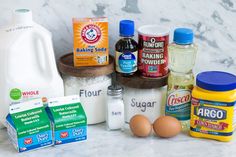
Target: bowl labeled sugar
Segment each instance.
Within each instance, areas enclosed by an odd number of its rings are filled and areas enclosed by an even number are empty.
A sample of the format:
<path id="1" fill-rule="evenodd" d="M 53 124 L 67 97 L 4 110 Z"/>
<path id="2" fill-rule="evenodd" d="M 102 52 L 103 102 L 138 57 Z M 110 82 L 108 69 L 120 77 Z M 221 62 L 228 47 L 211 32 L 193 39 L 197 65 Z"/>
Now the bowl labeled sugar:
<path id="1" fill-rule="evenodd" d="M 148 78 L 142 77 L 138 74 L 133 75 L 135 76 L 129 77 L 124 77 L 118 74 L 117 75 L 117 80 L 124 88 L 123 97 L 125 112 L 125 121 L 129 123 L 130 120 L 134 115 L 139 114 L 144 115 L 149 118 L 150 121 L 152 122 L 158 117 L 164 114 L 164 108 L 166 101 L 167 83 L 167 79 L 168 75 L 165 76 L 157 79 Z"/>
<path id="2" fill-rule="evenodd" d="M 65 95 L 79 95 L 80 97 L 81 103 L 85 111 L 87 118 L 87 124 L 95 124 L 100 123 L 105 121 L 106 115 L 106 109 L 107 91 L 107 87 L 111 85 L 112 80 L 111 79 L 111 74 L 114 70 L 114 59 L 110 56 L 109 60 L 109 64 L 105 66 L 82 67 L 73 67 L 73 54 L 67 54 L 60 58 L 58 66 L 63 78 L 64 82 L 65 91 Z"/>
<path id="3" fill-rule="evenodd" d="M 166 86 L 160 88 L 146 89 L 141 89 L 126 87 L 124 87 L 124 92 L 123 99 L 125 106 L 125 118 L 126 122 L 129 122 L 132 117 L 137 114 L 141 114 L 144 115 L 149 118 L 149 119 L 152 123 L 156 118 L 160 116 L 164 113 L 163 106 L 165 105 L 166 91 Z"/>

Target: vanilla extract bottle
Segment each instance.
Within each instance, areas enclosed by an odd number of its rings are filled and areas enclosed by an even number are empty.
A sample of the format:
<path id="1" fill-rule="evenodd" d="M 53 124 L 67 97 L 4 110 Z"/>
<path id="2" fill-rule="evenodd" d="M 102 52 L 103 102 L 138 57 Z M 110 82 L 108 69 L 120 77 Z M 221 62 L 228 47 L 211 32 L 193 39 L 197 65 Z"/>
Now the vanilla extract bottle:
<path id="1" fill-rule="evenodd" d="M 137 60 L 138 54 L 138 46 L 137 42 L 133 39 L 134 33 L 134 22 L 130 20 L 124 20 L 120 21 L 120 35 L 121 39 L 117 42 L 115 46 L 116 52 L 115 51 L 116 65 L 116 71 L 124 76 L 130 76 L 134 74 L 137 70 L 137 64 L 138 58 Z"/>

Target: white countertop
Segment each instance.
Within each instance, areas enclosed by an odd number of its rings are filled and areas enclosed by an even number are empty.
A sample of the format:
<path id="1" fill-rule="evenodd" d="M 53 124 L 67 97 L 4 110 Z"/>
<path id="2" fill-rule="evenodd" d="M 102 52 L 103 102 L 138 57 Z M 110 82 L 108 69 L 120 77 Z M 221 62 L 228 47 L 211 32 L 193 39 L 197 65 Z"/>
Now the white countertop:
<path id="1" fill-rule="evenodd" d="M 162 139 L 155 136 L 154 135 L 147 138 L 137 138 L 132 135 L 128 128 L 124 132 L 118 131 L 106 131 L 104 123 L 99 125 L 88 126 L 88 140 L 83 142 L 78 142 L 40 149 L 41 150 L 37 150 L 21 153 L 17 153 L 15 149 L 8 139 L 6 129 L 0 130 L 0 157 L 43 157 L 100 157 L 160 157 L 226 157 L 231 157 L 236 156 L 236 137 L 234 137 L 233 141 L 228 143 L 220 142 L 212 140 L 200 139 L 192 138 L 185 134 L 181 134 L 173 138 L 167 139 Z"/>

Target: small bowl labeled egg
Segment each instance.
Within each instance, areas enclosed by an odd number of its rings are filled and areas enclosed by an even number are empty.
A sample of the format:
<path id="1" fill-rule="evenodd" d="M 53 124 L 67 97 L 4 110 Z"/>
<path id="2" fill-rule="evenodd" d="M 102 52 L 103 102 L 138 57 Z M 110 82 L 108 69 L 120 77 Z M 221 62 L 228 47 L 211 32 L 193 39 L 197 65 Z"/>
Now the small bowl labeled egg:
<path id="1" fill-rule="evenodd" d="M 176 118 L 169 116 L 162 116 L 156 119 L 152 125 L 148 118 L 143 115 L 139 115 L 139 114 L 132 117 L 129 124 L 130 126 L 130 128 L 133 134 L 138 137 L 146 137 L 150 135 L 152 131 L 152 127 L 157 136 L 164 138 L 168 138 L 173 137 L 177 135 L 181 132 L 181 124 Z"/>

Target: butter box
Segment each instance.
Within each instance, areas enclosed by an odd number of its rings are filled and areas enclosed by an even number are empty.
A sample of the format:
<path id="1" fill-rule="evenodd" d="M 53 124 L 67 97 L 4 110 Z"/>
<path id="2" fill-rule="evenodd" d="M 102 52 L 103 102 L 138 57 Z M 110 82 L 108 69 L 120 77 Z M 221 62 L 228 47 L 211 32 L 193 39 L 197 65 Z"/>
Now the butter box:
<path id="1" fill-rule="evenodd" d="M 98 18 L 73 18 L 73 26 L 74 48 L 74 66 L 78 67 L 81 66 L 98 66 L 105 65 L 109 64 L 109 50 L 108 29 L 108 19 L 105 17 L 102 17 Z"/>
<path id="2" fill-rule="evenodd" d="M 73 142 L 86 140 L 87 138 L 87 120 L 86 115 L 80 102 L 79 96 L 75 95 L 71 96 L 61 97 L 56 98 L 52 98 L 48 99 L 48 104 L 47 111 L 51 120 L 53 124 L 53 128 L 54 136 L 53 135 L 55 145 L 63 144 Z"/>
<path id="3" fill-rule="evenodd" d="M 29 151 L 30 150 L 48 146 L 53 145 L 52 134 L 52 129 L 50 120 L 48 116 L 44 107 L 41 99 L 36 99 L 29 101 L 10 106 L 9 114 L 8 115 L 6 119 L 6 121 L 7 131 L 10 139 L 13 144 L 18 151 L 19 152 Z"/>

